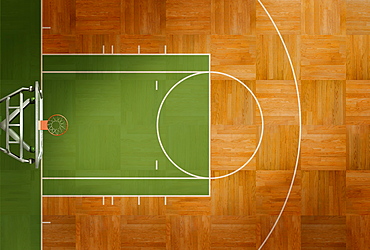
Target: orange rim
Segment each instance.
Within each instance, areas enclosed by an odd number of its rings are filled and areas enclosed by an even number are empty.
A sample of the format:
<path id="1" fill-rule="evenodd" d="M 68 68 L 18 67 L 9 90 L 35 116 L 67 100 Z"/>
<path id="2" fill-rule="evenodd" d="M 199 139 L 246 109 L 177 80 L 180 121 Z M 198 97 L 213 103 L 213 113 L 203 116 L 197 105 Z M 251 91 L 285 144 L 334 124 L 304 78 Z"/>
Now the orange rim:
<path id="1" fill-rule="evenodd" d="M 63 118 L 64 122 L 65 120 L 66 126 L 66 127 L 64 131 L 62 132 L 64 133 L 56 134 L 55 134 L 51 132 L 50 132 L 49 128 L 48 130 L 50 134 L 56 136 L 60 136 L 64 134 L 68 131 L 68 121 L 63 115 L 59 114 L 56 114 L 52 115 L 50 118 L 49 116 L 48 122 L 49 124 L 49 122 L 53 117 L 57 116 Z"/>

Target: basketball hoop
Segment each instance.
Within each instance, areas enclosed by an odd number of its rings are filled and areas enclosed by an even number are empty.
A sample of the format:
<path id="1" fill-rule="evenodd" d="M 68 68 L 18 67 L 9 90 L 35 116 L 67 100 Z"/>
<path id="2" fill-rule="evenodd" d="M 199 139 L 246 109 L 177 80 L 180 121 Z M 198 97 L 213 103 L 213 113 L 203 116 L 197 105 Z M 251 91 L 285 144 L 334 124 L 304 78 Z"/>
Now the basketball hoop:
<path id="1" fill-rule="evenodd" d="M 68 121 L 64 116 L 59 114 L 54 114 L 56 115 L 52 115 L 48 120 L 44 120 L 40 121 L 39 126 L 39 130 L 48 130 L 50 134 L 54 135 L 55 136 L 60 136 L 66 133 L 68 129 Z"/>

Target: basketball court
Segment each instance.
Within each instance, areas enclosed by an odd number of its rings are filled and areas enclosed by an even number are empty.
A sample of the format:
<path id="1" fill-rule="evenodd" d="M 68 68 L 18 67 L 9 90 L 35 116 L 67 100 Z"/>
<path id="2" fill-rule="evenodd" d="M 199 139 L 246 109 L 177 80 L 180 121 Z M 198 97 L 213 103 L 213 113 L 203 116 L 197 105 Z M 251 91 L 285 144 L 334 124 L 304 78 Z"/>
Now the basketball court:
<path id="1" fill-rule="evenodd" d="M 106 6 L 99 1 L 54 1 L 30 0 L 8 1 L 2 0 L 0 6 L 1 17 L 0 146 L 0 249 L 42 249 L 43 245 L 49 247 L 79 247 L 90 249 L 106 243 L 113 249 L 159 248 L 184 249 L 190 245 L 194 249 L 225 248 L 266 249 L 299 249 L 303 247 L 335 247 L 361 249 L 367 244 L 369 223 L 368 180 L 369 109 L 367 51 L 370 46 L 368 18 L 364 1 L 346 1 L 347 7 L 336 1 L 289 1 L 285 3 L 266 1 L 267 9 L 261 1 L 194 1 L 190 3 L 179 1 L 114 1 Z M 167 44 L 175 52 L 167 53 Z M 366 21 L 357 21 L 358 14 Z"/>

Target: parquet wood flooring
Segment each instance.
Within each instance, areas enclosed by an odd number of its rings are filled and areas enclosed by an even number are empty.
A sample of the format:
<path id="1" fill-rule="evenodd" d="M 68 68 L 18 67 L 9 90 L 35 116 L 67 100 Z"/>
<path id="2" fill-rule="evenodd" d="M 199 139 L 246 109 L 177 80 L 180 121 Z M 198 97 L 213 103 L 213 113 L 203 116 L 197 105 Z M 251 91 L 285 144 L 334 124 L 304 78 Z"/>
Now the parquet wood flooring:
<path id="1" fill-rule="evenodd" d="M 274 223 L 284 201 L 292 176 L 298 144 L 298 101 L 288 59 L 276 31 L 257 0 L 106 0 L 44 0 L 43 26 L 52 28 L 43 30 L 43 53 L 101 53 L 104 44 L 106 53 L 136 53 L 139 44 L 142 53 L 163 53 L 165 45 L 168 53 L 211 53 L 211 70 L 226 72 L 238 78 L 248 85 L 258 98 L 264 112 L 265 132 L 260 151 L 245 169 L 228 178 L 212 181 L 211 197 L 199 198 L 168 197 L 165 205 L 163 197 L 142 198 L 139 206 L 137 198 L 115 198 L 113 206 L 108 196 L 104 205 L 101 198 L 43 198 L 44 221 L 52 222 L 43 226 L 43 243 L 46 250 L 75 249 L 258 249 Z M 298 77 L 302 106 L 302 145 L 296 180 L 285 211 L 270 238 L 263 249 L 284 250 L 289 249 L 368 249 L 370 245 L 370 73 L 370 3 L 366 0 L 262 0 L 279 27 L 291 56 Z M 252 98 L 240 84 L 223 76 L 212 75 L 211 167 L 213 176 L 226 174 L 240 167 L 249 157 L 256 146 L 261 128 L 261 117 Z"/>

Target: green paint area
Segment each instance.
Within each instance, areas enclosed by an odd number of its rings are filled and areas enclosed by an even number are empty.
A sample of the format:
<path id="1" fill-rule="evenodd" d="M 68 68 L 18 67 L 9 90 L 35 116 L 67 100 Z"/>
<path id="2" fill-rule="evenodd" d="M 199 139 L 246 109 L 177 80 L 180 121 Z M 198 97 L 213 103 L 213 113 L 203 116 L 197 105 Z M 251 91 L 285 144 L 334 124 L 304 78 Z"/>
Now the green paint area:
<path id="1" fill-rule="evenodd" d="M 44 74 L 44 118 L 56 113 L 64 115 L 69 121 L 69 131 L 58 138 L 44 132 L 44 177 L 191 177 L 174 166 L 165 156 L 159 145 L 156 132 L 156 120 L 159 106 L 167 92 L 179 81 L 190 74 L 168 73 L 152 73 L 114 74 L 81 73 L 77 74 Z M 194 76 L 180 83 L 168 96 L 164 103 L 159 121 L 160 134 L 164 148 L 175 163 L 183 170 L 199 176 L 209 177 L 209 73 Z M 45 195 L 157 195 L 209 195 L 209 180 L 170 180 L 156 179 L 152 180 L 124 179 L 122 180 L 44 180 L 44 191 Z M 120 60 L 131 60 L 131 56 Z M 156 91 L 156 80 L 159 84 Z M 110 57 L 116 59 L 116 55 Z"/>
<path id="2" fill-rule="evenodd" d="M 209 71 L 209 55 L 158 55 L 152 54 L 154 55 L 44 55 L 44 71 Z"/>
<path id="3" fill-rule="evenodd" d="M 0 249 L 14 250 L 23 249 L 41 249 L 41 172 L 33 165 L 23 164 L 0 151 Z M 41 4 L 39 0 L 25 0 L 9 1 L 2 0 L 0 6 L 1 10 L 0 63 L 0 99 L 22 87 L 30 87 L 36 80 L 40 80 L 41 58 Z M 24 112 L 24 138 L 27 143 L 34 146 L 35 136 L 35 123 L 34 106 L 30 105 Z M 0 146 L 5 148 L 5 133 L 3 130 L 0 136 Z M 0 103 L 0 117 L 5 118 L 5 103 Z M 19 105 L 19 95 L 11 99 L 11 105 Z M 19 145 L 11 145 L 11 150 L 15 153 L 19 153 Z M 25 158 L 34 158 L 33 154 L 26 152 Z M 26 92 L 25 99 L 35 94 Z"/>

